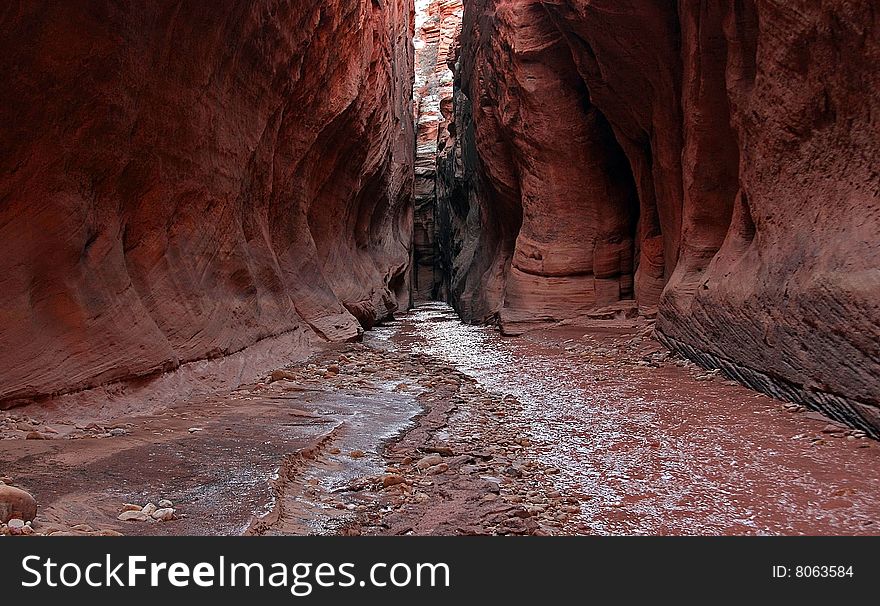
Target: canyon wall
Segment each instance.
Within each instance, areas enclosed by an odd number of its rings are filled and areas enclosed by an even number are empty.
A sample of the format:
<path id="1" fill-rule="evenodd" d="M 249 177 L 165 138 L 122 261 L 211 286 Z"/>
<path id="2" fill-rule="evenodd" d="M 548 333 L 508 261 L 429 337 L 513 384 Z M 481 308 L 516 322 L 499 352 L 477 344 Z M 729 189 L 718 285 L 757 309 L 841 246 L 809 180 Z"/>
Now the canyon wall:
<path id="1" fill-rule="evenodd" d="M 514 333 L 631 299 L 646 315 L 658 311 L 657 334 L 668 346 L 763 391 L 815 407 L 836 418 L 880 436 L 880 190 L 880 34 L 872 2 L 750 0 L 465 0 L 450 142 L 438 157 L 439 262 L 445 271 L 449 298 L 467 321 L 497 321 L 504 332 Z"/>
<path id="2" fill-rule="evenodd" d="M 411 253 L 413 9 L 407 0 L 221 0 L 217 2 L 138 3 L 45 1 L 7 4 L 0 8 L 0 151 L 0 405 L 9 406 L 35 398 L 171 369 L 187 361 L 226 355 L 278 334 L 306 343 L 313 337 L 346 341 L 409 302 L 409 266 Z"/>
<path id="3" fill-rule="evenodd" d="M 462 11 L 462 0 L 416 0 L 414 113 L 417 118 L 415 160 L 413 262 L 413 296 L 420 300 L 433 300 L 441 298 L 442 276 L 437 256 L 435 209 L 436 205 L 437 156 L 448 144 L 448 127 L 451 116 L 453 89 L 453 73 L 449 65 L 450 55 L 460 34 Z"/>

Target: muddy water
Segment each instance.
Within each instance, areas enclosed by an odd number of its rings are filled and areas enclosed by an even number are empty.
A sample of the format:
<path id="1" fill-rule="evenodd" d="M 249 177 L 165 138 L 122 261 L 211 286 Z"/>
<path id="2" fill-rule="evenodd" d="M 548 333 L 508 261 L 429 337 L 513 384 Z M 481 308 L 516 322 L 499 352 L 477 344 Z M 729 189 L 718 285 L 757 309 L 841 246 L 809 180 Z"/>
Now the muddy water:
<path id="1" fill-rule="evenodd" d="M 571 328 L 536 332 L 514 339 L 503 338 L 491 328 L 463 325 L 447 305 L 433 303 L 421 305 L 389 325 L 375 329 L 365 340 L 369 346 L 401 353 L 418 352 L 437 357 L 476 380 L 487 390 L 518 399 L 523 410 L 506 418 L 534 440 L 544 462 L 559 468 L 553 482 L 561 493 L 578 498 L 582 510 L 563 530 L 607 534 L 872 534 L 880 532 L 880 450 L 860 440 L 822 433 L 825 421 L 785 410 L 779 402 L 718 380 L 697 380 L 700 371 L 670 363 L 648 366 L 626 350 L 635 333 Z"/>

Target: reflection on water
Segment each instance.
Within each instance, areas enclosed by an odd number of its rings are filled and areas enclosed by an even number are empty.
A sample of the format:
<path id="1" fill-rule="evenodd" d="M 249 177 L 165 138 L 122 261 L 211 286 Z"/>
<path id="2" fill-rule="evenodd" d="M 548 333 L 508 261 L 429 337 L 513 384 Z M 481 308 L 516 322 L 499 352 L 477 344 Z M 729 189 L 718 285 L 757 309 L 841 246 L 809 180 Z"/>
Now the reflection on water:
<path id="1" fill-rule="evenodd" d="M 876 476 L 865 479 L 861 498 L 851 498 L 847 509 L 826 508 L 815 496 L 828 492 L 830 481 L 853 480 L 844 462 L 829 470 L 827 462 L 791 443 L 790 435 L 778 435 L 790 430 L 791 421 L 779 412 L 771 401 L 741 389 L 695 382 L 678 369 L 648 369 L 610 355 L 607 361 L 585 353 L 603 351 L 589 335 L 563 340 L 556 336 L 501 337 L 493 328 L 462 324 L 448 305 L 428 302 L 367 334 L 366 342 L 374 347 L 424 353 L 439 358 L 478 381 L 487 390 L 516 397 L 523 405 L 522 412 L 506 416 L 539 446 L 543 462 L 560 468 L 553 481 L 562 493 L 581 499 L 581 515 L 576 521 L 598 533 L 655 534 L 767 534 L 800 532 L 863 531 L 879 511 L 874 495 L 880 487 Z M 723 389 L 738 391 L 735 399 L 728 400 Z M 780 421 L 778 430 L 765 426 Z"/>

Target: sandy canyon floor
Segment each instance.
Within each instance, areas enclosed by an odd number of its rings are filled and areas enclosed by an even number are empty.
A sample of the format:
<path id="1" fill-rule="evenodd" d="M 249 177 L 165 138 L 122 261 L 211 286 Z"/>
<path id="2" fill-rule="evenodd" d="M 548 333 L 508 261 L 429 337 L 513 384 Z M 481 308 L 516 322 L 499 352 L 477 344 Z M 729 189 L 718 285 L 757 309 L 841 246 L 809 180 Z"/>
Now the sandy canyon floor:
<path id="1" fill-rule="evenodd" d="M 643 320 L 592 321 L 504 338 L 491 328 L 462 325 L 448 306 L 430 302 L 368 333 L 363 343 L 326 346 L 308 360 L 277 369 L 265 381 L 206 396 L 182 397 L 147 415 L 104 415 L 99 423 L 67 418 L 63 410 L 16 409 L 0 414 L 0 480 L 30 490 L 41 506 L 33 527 L 38 534 L 103 534 L 152 535 L 208 534 L 879 534 L 880 522 L 880 448 L 876 443 L 815 413 L 762 396 L 668 354 L 650 337 L 652 326 Z M 155 503 L 172 500 L 176 518 L 169 521 L 119 521 L 123 503 Z"/>

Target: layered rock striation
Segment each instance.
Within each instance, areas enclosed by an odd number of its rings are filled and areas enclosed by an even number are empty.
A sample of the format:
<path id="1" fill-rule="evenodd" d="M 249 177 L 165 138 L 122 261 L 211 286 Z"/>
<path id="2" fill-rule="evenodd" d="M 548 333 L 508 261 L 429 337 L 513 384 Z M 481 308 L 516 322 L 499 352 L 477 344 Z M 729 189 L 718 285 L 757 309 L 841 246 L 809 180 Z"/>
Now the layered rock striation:
<path id="1" fill-rule="evenodd" d="M 15 3 L 0 9 L 0 68 L 6 77 L 0 95 L 0 390 L 0 406 L 174 368 L 187 361 L 220 356 L 282 334 L 305 343 L 313 336 L 345 341 L 410 301 L 408 275 L 411 252 L 413 12 L 408 1 L 223 0 L 210 3 Z"/>
<path id="2" fill-rule="evenodd" d="M 453 138 L 438 162 L 440 257 L 451 301 L 468 321 L 496 321 L 510 334 L 623 300 L 633 300 L 644 313 L 659 308 L 658 335 L 671 347 L 762 390 L 805 403 L 878 436 L 880 428 L 880 191 L 878 119 L 880 112 L 880 38 L 875 7 L 869 2 L 750 0 L 723 2 L 716 0 L 466 0 L 456 79 Z"/>

